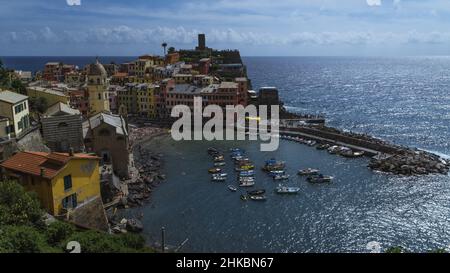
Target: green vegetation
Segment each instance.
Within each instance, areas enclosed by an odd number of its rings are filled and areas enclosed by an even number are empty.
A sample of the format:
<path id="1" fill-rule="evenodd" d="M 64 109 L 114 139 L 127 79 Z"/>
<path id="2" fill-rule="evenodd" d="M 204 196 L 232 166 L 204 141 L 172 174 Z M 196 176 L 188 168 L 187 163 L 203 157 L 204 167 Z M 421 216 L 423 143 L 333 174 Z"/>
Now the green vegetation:
<path id="1" fill-rule="evenodd" d="M 35 97 L 29 97 L 30 109 L 33 112 L 37 112 L 43 114 L 48 108 L 49 107 L 47 99 L 43 97 L 33 98 Z"/>
<path id="2" fill-rule="evenodd" d="M 0 59 L 0 89 L 6 89 L 14 91 L 18 93 L 25 94 L 26 94 L 26 88 L 24 84 L 20 80 L 15 77 L 14 78 L 13 72 L 8 70 L 3 66 L 3 63 Z"/>
<path id="3" fill-rule="evenodd" d="M 40 203 L 35 195 L 27 192 L 17 183 L 13 181 L 0 182 L 0 253 L 61 253 L 66 251 L 67 242 L 76 241 L 80 243 L 82 253 L 124 253 L 153 252 L 150 248 L 146 247 L 144 238 L 140 235 L 132 234 L 111 235 L 106 233 L 94 231 L 85 231 L 79 230 L 71 224 L 60 221 L 56 221 L 48 225 L 45 224 L 43 218 L 44 212 L 40 207 Z"/>

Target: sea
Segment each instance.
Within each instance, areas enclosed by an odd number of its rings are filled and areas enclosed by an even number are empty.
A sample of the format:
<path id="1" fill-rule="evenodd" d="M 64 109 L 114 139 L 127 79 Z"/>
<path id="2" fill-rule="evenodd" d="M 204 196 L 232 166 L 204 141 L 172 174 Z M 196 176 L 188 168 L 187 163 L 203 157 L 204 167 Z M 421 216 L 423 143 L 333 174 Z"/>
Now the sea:
<path id="1" fill-rule="evenodd" d="M 187 252 L 285 252 L 289 253 L 369 252 L 379 246 L 382 251 L 393 246 L 401 246 L 411 251 L 422 252 L 450 246 L 450 176 L 438 175 L 407 177 L 373 172 L 367 168 L 368 158 L 347 159 L 297 143 L 281 140 L 279 150 L 272 152 L 261 152 L 257 141 L 224 142 L 190 141 L 175 142 L 169 137 L 159 137 L 145 145 L 149 150 L 164 153 L 164 170 L 168 179 L 154 191 L 150 200 L 144 207 L 128 210 L 130 215 L 143 215 L 144 235 L 152 244 L 161 240 L 161 227 L 165 228 L 166 244 Z M 292 112 L 324 114 L 329 125 L 345 130 L 369 134 L 402 145 L 406 145 L 433 152 L 447 158 L 450 154 L 450 57 L 243 57 L 254 89 L 266 86 L 276 86 L 286 107 Z M 228 190 L 227 185 L 236 185 L 232 163 L 227 151 L 236 147 L 245 149 L 247 154 L 256 164 L 256 188 L 266 188 L 267 201 L 262 202 L 240 200 L 241 189 L 234 193 Z M 3 62 L 8 68 L 33 71 L 41 70 L 47 61 L 60 61 L 82 66 L 94 61 L 96 57 L 2 57 Z M 270 157 L 285 161 L 291 178 L 283 184 L 302 188 L 298 195 L 282 196 L 275 194 L 274 190 L 278 184 L 259 169 Z M 213 164 L 206 151 L 211 145 L 225 152 L 229 177 L 225 183 L 211 182 L 207 171 Z M 313 185 L 295 174 L 298 170 L 306 167 L 319 168 L 322 173 L 334 176 L 335 180 L 329 184 Z M 100 62 L 118 62 L 131 61 L 134 57 L 100 57 Z"/>

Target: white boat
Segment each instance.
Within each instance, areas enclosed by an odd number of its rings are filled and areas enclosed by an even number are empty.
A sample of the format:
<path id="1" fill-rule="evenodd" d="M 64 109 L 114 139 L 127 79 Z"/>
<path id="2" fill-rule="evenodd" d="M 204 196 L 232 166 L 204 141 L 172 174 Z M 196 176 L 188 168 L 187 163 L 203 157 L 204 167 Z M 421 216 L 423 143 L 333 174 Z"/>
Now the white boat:
<path id="1" fill-rule="evenodd" d="M 248 196 L 251 200 L 256 201 L 266 201 L 267 197 L 266 199 L 266 196 L 262 195 L 250 195 Z"/>
<path id="2" fill-rule="evenodd" d="M 275 192 L 279 194 L 297 194 L 300 190 L 300 188 L 296 187 L 289 187 L 280 185 L 276 188 Z"/>
<path id="3" fill-rule="evenodd" d="M 213 176 L 212 179 L 212 181 L 217 182 L 222 182 L 226 181 L 226 177 Z"/>
<path id="4" fill-rule="evenodd" d="M 299 170 L 298 175 L 314 175 L 319 174 L 319 170 L 318 169 L 306 168 L 308 169 Z"/>
<path id="5" fill-rule="evenodd" d="M 224 166 L 227 164 L 224 162 L 216 162 L 215 164 L 214 162 L 214 167 L 219 167 Z"/>
<path id="6" fill-rule="evenodd" d="M 228 185 L 228 189 L 233 192 L 236 192 L 237 190 L 237 188 L 236 187 L 232 185 Z"/>
<path id="7" fill-rule="evenodd" d="M 212 174 L 213 177 L 226 177 L 229 175 L 226 173 L 215 173 L 217 174 Z"/>
<path id="8" fill-rule="evenodd" d="M 244 181 L 240 182 L 239 186 L 242 187 L 251 187 L 255 185 L 255 182 L 253 181 Z"/>
<path id="9" fill-rule="evenodd" d="M 242 182 L 255 181 L 255 177 L 239 177 L 239 181 Z"/>
<path id="10" fill-rule="evenodd" d="M 283 175 L 277 175 L 272 178 L 275 180 L 288 180 L 290 176 L 285 174 Z"/>

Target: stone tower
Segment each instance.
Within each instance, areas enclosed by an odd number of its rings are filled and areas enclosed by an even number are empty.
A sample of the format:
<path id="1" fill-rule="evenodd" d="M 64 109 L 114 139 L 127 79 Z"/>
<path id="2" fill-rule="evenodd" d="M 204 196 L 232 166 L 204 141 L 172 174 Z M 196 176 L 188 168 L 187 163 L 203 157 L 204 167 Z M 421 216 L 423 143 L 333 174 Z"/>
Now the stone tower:
<path id="1" fill-rule="evenodd" d="M 89 115 L 91 116 L 97 113 L 104 112 L 110 112 L 110 106 L 108 92 L 108 88 L 107 73 L 103 65 L 99 63 L 98 58 L 95 63 L 88 66 L 87 75 L 87 85 L 89 97 L 89 104 L 90 110 Z"/>

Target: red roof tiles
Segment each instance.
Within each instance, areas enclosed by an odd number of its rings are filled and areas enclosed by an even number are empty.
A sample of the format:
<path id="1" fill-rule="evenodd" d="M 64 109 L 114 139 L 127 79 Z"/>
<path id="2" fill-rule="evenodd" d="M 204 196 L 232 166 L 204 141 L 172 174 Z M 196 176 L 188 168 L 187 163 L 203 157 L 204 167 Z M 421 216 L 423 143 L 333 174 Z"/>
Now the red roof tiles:
<path id="1" fill-rule="evenodd" d="M 44 177 L 50 179 L 54 178 L 65 166 L 71 159 L 99 159 L 98 157 L 86 154 L 74 154 L 73 156 L 69 156 L 69 154 L 59 153 L 30 152 L 19 152 L 13 156 L 9 159 L 3 162 L 0 166 L 4 167 L 5 169 L 38 176 L 42 175 L 41 174 L 41 168 L 44 172 Z"/>

